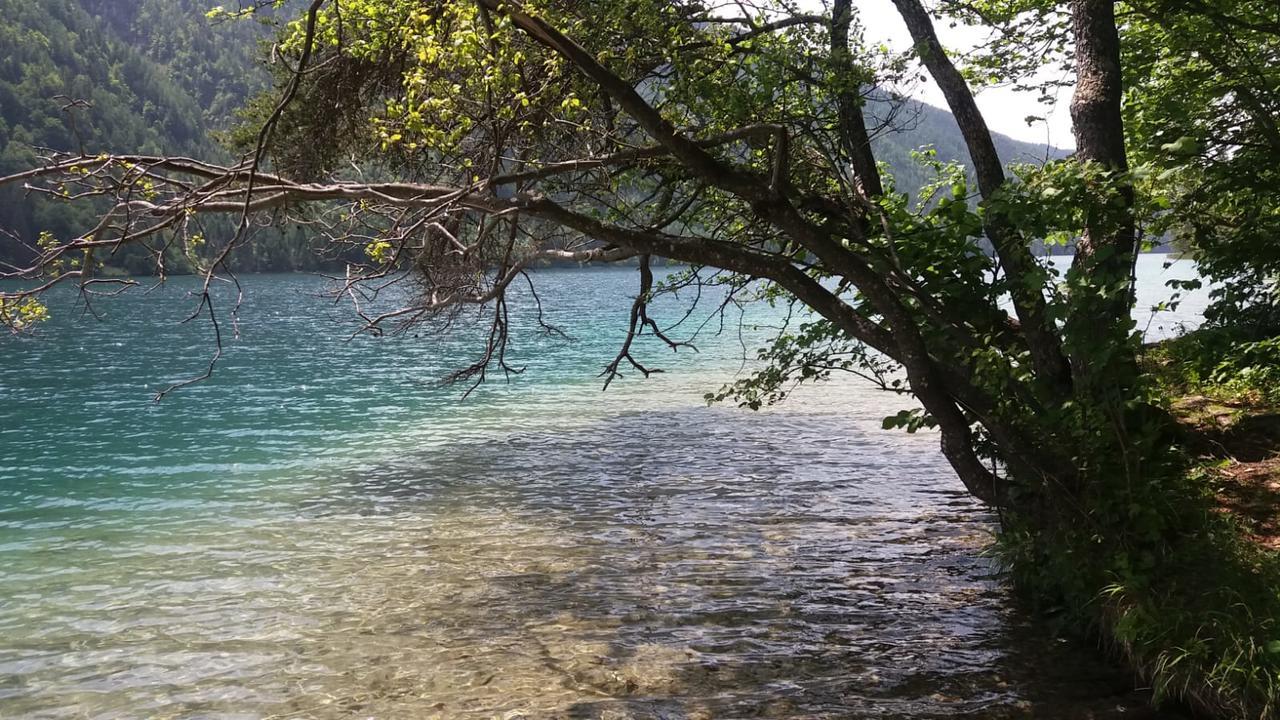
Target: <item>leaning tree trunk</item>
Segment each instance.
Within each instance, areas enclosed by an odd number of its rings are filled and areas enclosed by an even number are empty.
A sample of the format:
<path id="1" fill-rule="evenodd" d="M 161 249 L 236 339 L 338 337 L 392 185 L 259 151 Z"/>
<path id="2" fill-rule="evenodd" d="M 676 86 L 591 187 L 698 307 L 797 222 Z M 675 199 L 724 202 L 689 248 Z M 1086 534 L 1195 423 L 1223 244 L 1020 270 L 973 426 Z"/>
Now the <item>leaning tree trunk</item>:
<path id="1" fill-rule="evenodd" d="M 1054 326 L 1048 315 L 1038 268 L 1027 241 L 997 209 L 984 213 L 984 230 L 1011 281 L 1011 298 L 1037 373 L 1044 385 L 1052 391 L 1056 402 L 1063 402 L 1070 391 L 1067 364 Z M 993 200 L 1006 184 L 1005 170 L 989 128 L 966 79 L 949 57 L 935 31 L 932 20 L 921 0 L 893 0 L 921 56 L 921 60 L 941 90 L 964 139 L 984 206 Z"/>

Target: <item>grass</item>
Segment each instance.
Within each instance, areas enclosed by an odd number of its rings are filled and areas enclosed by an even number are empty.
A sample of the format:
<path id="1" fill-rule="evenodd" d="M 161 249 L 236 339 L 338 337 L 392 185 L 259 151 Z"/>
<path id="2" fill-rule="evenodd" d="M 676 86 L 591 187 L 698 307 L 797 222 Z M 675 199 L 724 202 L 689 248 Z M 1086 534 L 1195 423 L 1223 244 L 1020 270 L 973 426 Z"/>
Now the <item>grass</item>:
<path id="1" fill-rule="evenodd" d="M 1174 549 L 1162 575 L 1135 586 L 1116 584 L 1105 588 L 1098 601 L 1113 646 L 1123 654 L 1152 687 L 1157 701 L 1178 701 L 1208 715 L 1226 718 L 1275 718 L 1280 710 L 1280 595 L 1276 595 L 1280 576 L 1280 558 L 1248 542 L 1223 515 L 1204 518 L 1209 532 Z"/>
<path id="2" fill-rule="evenodd" d="M 1181 700 L 1202 711 L 1224 718 L 1280 718 L 1280 556 L 1274 549 L 1280 545 L 1280 357 L 1280 338 L 1234 328 L 1207 328 L 1148 348 L 1142 361 L 1183 433 L 1182 442 L 1192 459 L 1184 478 L 1188 497 L 1200 502 L 1185 509 L 1195 515 L 1186 526 L 1199 530 L 1172 542 L 1161 574 L 1144 587 L 1111 586 L 1101 598 L 1112 618 L 1112 636 L 1119 647 L 1150 681 L 1157 697 Z"/>
<path id="3" fill-rule="evenodd" d="M 1177 702 L 1209 717 L 1259 719 L 1280 718 L 1280 407 L 1280 338 L 1244 334 L 1238 330 L 1206 329 L 1147 348 L 1141 361 L 1145 374 L 1155 383 L 1163 406 L 1177 422 L 1178 443 L 1185 457 L 1145 496 L 1162 518 L 1157 540 L 1130 541 L 1142 533 L 1126 526 L 1125 509 L 1112 507 L 1103 523 L 1118 540 L 1067 528 L 1049 538 L 1006 532 L 1004 551 L 1016 581 L 1059 602 L 1076 621 L 1090 622 L 1109 647 L 1124 656 L 1154 691 L 1157 701 Z"/>

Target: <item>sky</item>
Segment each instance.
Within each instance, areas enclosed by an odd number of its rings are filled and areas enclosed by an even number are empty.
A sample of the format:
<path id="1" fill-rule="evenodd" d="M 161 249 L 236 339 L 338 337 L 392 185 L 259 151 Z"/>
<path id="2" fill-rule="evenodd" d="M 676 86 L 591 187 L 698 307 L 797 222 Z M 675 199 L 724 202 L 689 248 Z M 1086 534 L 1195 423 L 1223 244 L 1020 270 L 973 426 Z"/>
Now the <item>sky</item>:
<path id="1" fill-rule="evenodd" d="M 1038 102 L 1036 92 L 1021 92 L 1005 87 L 988 87 L 976 93 L 976 100 L 991 130 L 1023 141 L 1049 144 L 1065 149 L 1074 149 L 1069 112 L 1071 87 L 1058 89 L 1058 100 L 1052 108 Z M 855 0 L 865 32 L 864 38 L 868 45 L 884 41 L 895 50 L 908 50 L 912 45 L 908 31 L 890 0 Z M 947 23 L 936 23 L 936 30 L 946 49 L 964 52 L 983 44 L 989 34 L 983 29 L 964 26 L 949 28 Z M 946 103 L 939 88 L 930 79 L 913 88 L 913 96 L 931 105 L 946 108 Z M 1047 121 L 1028 126 L 1024 118 L 1031 115 L 1045 117 Z M 821 11 L 823 2 L 812 0 L 810 4 L 815 12 Z"/>

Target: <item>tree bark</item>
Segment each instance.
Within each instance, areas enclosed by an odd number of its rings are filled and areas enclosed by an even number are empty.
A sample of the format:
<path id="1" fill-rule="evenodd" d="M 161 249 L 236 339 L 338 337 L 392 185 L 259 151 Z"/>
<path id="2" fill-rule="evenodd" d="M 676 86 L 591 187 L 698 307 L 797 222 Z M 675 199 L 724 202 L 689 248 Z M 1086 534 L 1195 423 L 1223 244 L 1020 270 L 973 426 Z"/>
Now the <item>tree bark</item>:
<path id="1" fill-rule="evenodd" d="M 1114 0 L 1073 0 L 1071 8 L 1073 29 L 1075 39 L 1076 87 L 1070 108 L 1077 147 L 1076 157 L 1082 161 L 1092 161 L 1122 172 L 1128 169 L 1124 140 L 1121 106 L 1123 87 L 1122 83 L 1119 33 L 1115 21 Z"/>
<path id="2" fill-rule="evenodd" d="M 1137 238 L 1132 184 L 1126 175 L 1128 168 L 1122 112 L 1123 87 L 1120 39 L 1115 17 L 1114 0 L 1072 0 L 1071 6 L 1077 76 L 1075 91 L 1070 108 L 1077 147 L 1076 158 L 1082 163 L 1091 163 L 1103 170 L 1119 196 L 1119 204 L 1101 199 L 1088 209 L 1083 236 L 1078 241 L 1072 268 L 1088 281 L 1074 307 L 1065 331 L 1076 349 L 1071 354 L 1072 373 L 1077 385 L 1104 386 L 1115 385 L 1122 379 L 1117 370 L 1130 369 L 1131 358 L 1117 358 L 1101 364 L 1095 359 L 1091 343 L 1080 340 L 1105 337 L 1123 347 L 1123 335 L 1127 332 L 1132 295 L 1127 285 L 1131 280 Z"/>
<path id="3" fill-rule="evenodd" d="M 852 0 L 835 0 L 832 12 L 831 45 L 831 58 L 836 71 L 835 80 L 838 86 L 836 95 L 840 138 L 844 145 L 842 149 L 847 155 L 855 178 L 860 183 L 862 192 L 868 197 L 875 197 L 883 194 L 883 185 L 871 146 L 867 130 L 858 86 L 854 84 L 856 72 L 849 47 L 852 16 Z"/>

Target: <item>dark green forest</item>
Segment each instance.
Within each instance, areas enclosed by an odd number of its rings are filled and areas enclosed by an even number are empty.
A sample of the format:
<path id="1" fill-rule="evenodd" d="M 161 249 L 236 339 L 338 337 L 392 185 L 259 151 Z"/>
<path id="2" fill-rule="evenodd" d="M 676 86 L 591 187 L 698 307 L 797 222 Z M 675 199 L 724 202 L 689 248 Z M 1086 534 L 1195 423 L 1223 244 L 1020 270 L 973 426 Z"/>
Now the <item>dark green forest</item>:
<path id="1" fill-rule="evenodd" d="M 268 21 L 210 21 L 208 0 L 49 0 L 38 3 L 0 0 L 0 176 L 37 166 L 41 147 L 70 151 L 183 155 L 229 160 L 234 154 L 218 140 L 219 134 L 235 126 L 237 109 L 270 85 L 267 44 L 275 29 Z M 876 140 L 878 156 L 891 166 L 899 188 L 914 192 L 932 173 L 910 157 L 917 148 L 932 146 L 943 161 L 967 158 L 963 140 L 949 112 L 919 103 L 895 103 L 878 93 L 867 108 L 888 127 Z M 23 263 L 42 230 L 64 239 L 85 231 L 96 219 L 97 208 L 87 203 L 61 203 L 30 197 L 19 186 L 0 189 L 0 227 L 12 235 L 0 236 L 0 262 Z M 324 263 L 294 231 L 274 229 L 235 257 L 238 270 L 267 271 L 316 268 Z M 1032 162 L 1063 153 L 997 135 L 997 146 L 1005 162 Z M 154 261 L 142 247 L 123 249 L 106 262 L 116 272 L 145 275 L 155 271 Z M 175 251 L 165 264 L 168 272 L 189 271 L 189 260 Z M 225 220 L 206 234 L 213 246 L 230 234 Z M 74 99 L 88 105 L 67 107 Z"/>
<path id="2" fill-rule="evenodd" d="M 34 3 L 17 0 L 0 0 L 0 176 L 38 165 L 40 147 L 71 151 L 186 155 L 227 160 L 232 155 L 214 138 L 235 121 L 235 112 L 248 98 L 268 87 L 263 41 L 273 32 L 264 22 L 209 21 L 205 0 L 51 0 Z M 64 238 L 91 228 L 97 209 L 85 203 L 58 203 L 27 196 L 20 187 L 0 190 L 0 227 L 13 235 L 0 238 L 0 261 L 16 263 L 30 258 L 29 247 L 43 230 Z M 251 252 L 239 254 L 237 266 L 250 270 L 288 269 L 316 263 L 312 256 L 284 238 L 277 242 L 255 243 Z M 128 248 L 114 255 L 106 264 L 117 271 L 146 274 L 154 271 L 154 262 L 141 248 Z M 174 256 L 170 271 L 184 271 L 186 259 Z"/>

